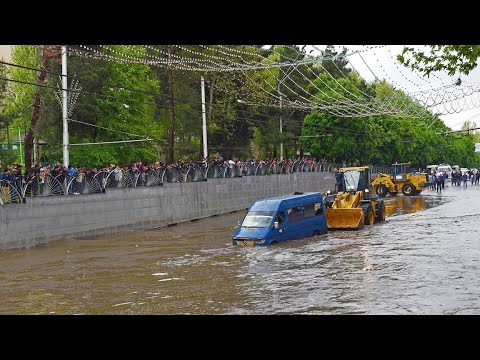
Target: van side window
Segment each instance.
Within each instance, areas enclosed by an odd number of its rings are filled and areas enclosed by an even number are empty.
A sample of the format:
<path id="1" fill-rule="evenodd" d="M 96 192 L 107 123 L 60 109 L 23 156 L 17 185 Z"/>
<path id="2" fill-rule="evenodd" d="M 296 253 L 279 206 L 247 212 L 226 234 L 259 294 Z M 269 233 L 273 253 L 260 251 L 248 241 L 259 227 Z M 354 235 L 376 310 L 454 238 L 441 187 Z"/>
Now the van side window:
<path id="1" fill-rule="evenodd" d="M 282 224 L 285 220 L 285 214 L 282 210 L 282 212 L 278 212 L 275 220 L 276 221 L 280 224 Z"/>
<path id="2" fill-rule="evenodd" d="M 316 215 L 315 211 L 315 204 L 309 204 L 304 206 L 304 218 L 311 218 L 315 216 Z"/>
<path id="3" fill-rule="evenodd" d="M 315 211 L 315 215 L 318 216 L 323 215 L 323 210 L 322 203 L 315 203 L 314 206 Z"/>
<path id="4" fill-rule="evenodd" d="M 289 208 L 288 211 L 288 218 L 289 222 L 297 222 L 303 219 L 303 216 L 301 207 L 295 207 L 293 208 Z"/>

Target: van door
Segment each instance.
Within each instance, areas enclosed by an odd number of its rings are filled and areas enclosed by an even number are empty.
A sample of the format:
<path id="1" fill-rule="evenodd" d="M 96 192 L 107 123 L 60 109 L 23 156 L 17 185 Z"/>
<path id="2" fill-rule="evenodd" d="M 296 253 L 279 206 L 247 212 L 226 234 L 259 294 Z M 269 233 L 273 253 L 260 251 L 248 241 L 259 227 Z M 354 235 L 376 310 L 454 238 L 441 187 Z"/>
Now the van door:
<path id="1" fill-rule="evenodd" d="M 308 233 L 309 227 L 305 225 L 303 214 L 303 206 L 295 206 L 287 208 L 287 223 L 288 229 L 289 239 L 296 239 L 305 237 L 310 235 L 312 235 Z"/>
<path id="2" fill-rule="evenodd" d="M 277 229 L 273 226 L 271 230 L 270 229 L 272 236 L 272 241 L 276 241 L 278 242 L 287 240 L 289 235 L 289 230 L 286 222 L 286 218 L 285 211 L 281 210 L 282 211 L 278 211 L 275 217 L 274 222 L 278 222 L 278 229 Z"/>
<path id="3" fill-rule="evenodd" d="M 310 236 L 316 233 L 322 234 L 326 232 L 326 221 L 324 211 L 324 207 L 321 201 L 317 201 L 317 202 L 305 205 L 303 208 L 304 218 L 304 225 L 306 236 Z"/>

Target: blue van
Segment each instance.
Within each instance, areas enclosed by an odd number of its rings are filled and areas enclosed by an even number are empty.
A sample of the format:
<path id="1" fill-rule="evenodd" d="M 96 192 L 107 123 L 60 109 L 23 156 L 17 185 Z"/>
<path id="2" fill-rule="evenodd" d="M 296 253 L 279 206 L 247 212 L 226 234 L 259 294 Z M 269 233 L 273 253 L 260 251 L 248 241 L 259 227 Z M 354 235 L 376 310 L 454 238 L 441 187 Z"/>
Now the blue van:
<path id="1" fill-rule="evenodd" d="M 294 239 L 323 234 L 327 233 L 326 218 L 326 213 L 322 195 L 319 191 L 309 193 L 297 193 L 290 195 L 277 197 L 256 201 L 249 209 L 242 223 L 240 224 L 233 237 L 233 244 L 246 246 L 265 245 L 276 243 L 287 240 Z"/>

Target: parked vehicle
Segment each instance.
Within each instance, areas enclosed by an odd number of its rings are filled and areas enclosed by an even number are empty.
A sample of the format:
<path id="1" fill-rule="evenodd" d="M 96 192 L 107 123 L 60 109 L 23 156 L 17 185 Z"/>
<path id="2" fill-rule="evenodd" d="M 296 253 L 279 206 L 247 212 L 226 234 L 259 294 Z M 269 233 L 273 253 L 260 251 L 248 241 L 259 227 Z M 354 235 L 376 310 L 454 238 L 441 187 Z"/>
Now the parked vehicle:
<path id="1" fill-rule="evenodd" d="M 451 179 L 451 175 L 453 170 L 451 166 L 448 164 L 440 164 L 436 170 L 436 171 L 437 174 L 441 173 L 445 173 L 447 174 L 447 178 Z"/>
<path id="2" fill-rule="evenodd" d="M 248 209 L 245 217 L 234 234 L 232 242 L 235 245 L 253 246 L 260 245 L 266 245 L 281 242 L 286 240 L 297 239 L 327 233 L 326 214 L 323 198 L 321 192 L 313 192 L 309 193 L 296 193 L 292 195 L 276 197 L 257 201 Z"/>
<path id="3" fill-rule="evenodd" d="M 376 178 L 372 181 L 372 185 L 377 195 L 384 198 L 389 192 L 391 196 L 395 196 L 401 191 L 406 196 L 418 195 L 426 188 L 433 185 L 430 181 L 429 183 L 428 174 L 424 173 L 417 173 L 411 172 L 410 163 L 395 163 L 391 165 L 394 167 L 394 175 L 379 173 Z"/>

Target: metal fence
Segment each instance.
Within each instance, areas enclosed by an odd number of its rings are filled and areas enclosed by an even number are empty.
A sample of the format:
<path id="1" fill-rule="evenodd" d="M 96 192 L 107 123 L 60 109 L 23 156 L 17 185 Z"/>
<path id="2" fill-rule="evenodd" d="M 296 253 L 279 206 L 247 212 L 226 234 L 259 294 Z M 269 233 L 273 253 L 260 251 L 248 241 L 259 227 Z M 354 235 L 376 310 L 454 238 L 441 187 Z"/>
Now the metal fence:
<path id="1" fill-rule="evenodd" d="M 138 173 L 127 170 L 102 170 L 96 173 L 81 173 L 74 176 L 68 175 L 46 176 L 42 178 L 38 176 L 28 178 L 20 177 L 14 182 L 0 181 L 0 204 L 17 203 L 25 202 L 30 197 L 68 195 L 79 195 L 105 192 L 106 188 L 146 187 L 162 186 L 166 183 L 193 182 L 205 181 L 209 178 L 230 178 L 248 176 L 263 176 L 275 174 L 290 174 L 296 172 L 331 172 L 346 165 L 342 164 L 332 164 L 324 162 L 303 161 L 299 160 L 292 163 L 287 162 L 281 163 L 265 161 L 244 163 L 240 165 L 226 164 L 202 166 L 193 164 L 182 166 L 171 165 L 148 170 L 143 173 Z M 370 166 L 372 173 L 384 172 L 391 173 L 391 167 Z"/>

